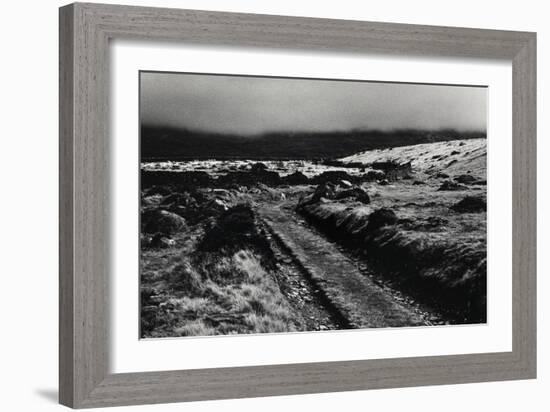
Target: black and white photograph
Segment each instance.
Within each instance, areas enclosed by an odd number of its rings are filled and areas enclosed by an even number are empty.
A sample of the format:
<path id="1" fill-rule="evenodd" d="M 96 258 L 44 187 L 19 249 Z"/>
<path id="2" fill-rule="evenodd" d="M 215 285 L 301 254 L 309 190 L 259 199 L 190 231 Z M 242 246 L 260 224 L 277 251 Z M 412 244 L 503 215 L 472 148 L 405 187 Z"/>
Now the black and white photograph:
<path id="1" fill-rule="evenodd" d="M 443 85 L 333 79 L 318 79 L 143 71 L 139 73 L 140 181 L 140 338 L 155 338 L 269 333 L 317 332 L 354 329 L 480 324 L 487 323 L 487 88 L 482 85 Z"/>

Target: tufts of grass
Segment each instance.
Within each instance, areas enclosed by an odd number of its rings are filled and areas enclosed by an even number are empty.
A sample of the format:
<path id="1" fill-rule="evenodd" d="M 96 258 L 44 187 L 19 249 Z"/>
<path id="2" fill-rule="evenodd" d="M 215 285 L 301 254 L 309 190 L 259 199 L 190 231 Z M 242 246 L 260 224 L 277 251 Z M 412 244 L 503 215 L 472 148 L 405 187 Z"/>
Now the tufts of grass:
<path id="1" fill-rule="evenodd" d="M 286 323 L 278 319 L 274 319 L 273 317 L 251 313 L 246 316 L 245 321 L 249 328 L 256 331 L 256 333 L 276 333 L 287 332 L 289 331 L 288 326 Z"/>
<path id="2" fill-rule="evenodd" d="M 185 291 L 191 295 L 200 295 L 204 287 L 202 276 L 192 267 L 189 261 L 186 260 L 174 266 L 167 274 L 167 280 L 172 289 L 181 291 Z"/>
<path id="3" fill-rule="evenodd" d="M 363 252 L 372 269 L 394 285 L 409 292 L 418 299 L 433 306 L 446 313 L 458 323 L 478 323 L 486 321 L 486 238 L 485 213 L 469 213 L 463 214 L 450 212 L 447 206 L 440 204 L 424 206 L 406 204 L 394 207 L 399 216 L 386 207 L 374 209 L 371 205 L 355 207 L 339 202 L 321 202 L 301 207 L 299 211 L 319 229 L 333 238 Z"/>
<path id="4" fill-rule="evenodd" d="M 215 329 L 211 327 L 206 325 L 201 319 L 188 322 L 182 326 L 175 328 L 173 332 L 173 336 L 177 337 L 192 336 L 207 336 L 215 334 Z"/>
<path id="5" fill-rule="evenodd" d="M 292 308 L 280 290 L 273 271 L 271 250 L 257 224 L 255 214 L 249 204 L 238 204 L 204 224 L 192 226 L 189 233 L 176 236 L 178 247 L 166 250 L 144 250 L 141 255 L 142 273 L 141 299 L 142 313 L 141 334 L 146 337 L 191 336 L 277 332 L 294 331 L 299 323 L 299 315 L 293 312 Z"/>
<path id="6" fill-rule="evenodd" d="M 148 316 L 148 322 L 142 322 L 142 336 L 147 337 L 188 336 L 202 336 L 224 334 L 235 334 L 285 332 L 296 330 L 293 312 L 270 272 L 264 268 L 259 257 L 252 250 L 242 249 L 230 256 L 225 256 L 218 253 L 200 253 L 192 259 L 185 257 L 165 272 L 161 281 L 157 285 L 166 293 L 159 298 L 155 297 L 155 289 L 142 287 L 142 305 L 146 297 Z"/>

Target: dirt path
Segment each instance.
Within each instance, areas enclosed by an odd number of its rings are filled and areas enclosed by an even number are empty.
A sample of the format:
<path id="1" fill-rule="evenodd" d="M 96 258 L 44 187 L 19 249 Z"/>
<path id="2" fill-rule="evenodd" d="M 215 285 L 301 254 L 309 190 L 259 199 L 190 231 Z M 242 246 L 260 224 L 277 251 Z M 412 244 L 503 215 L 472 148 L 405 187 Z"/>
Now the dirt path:
<path id="1" fill-rule="evenodd" d="M 298 330 L 312 331 L 333 330 L 349 328 L 346 319 L 341 318 L 340 314 L 326 302 L 326 298 L 320 289 L 304 274 L 303 269 L 289 254 L 285 247 L 268 226 L 264 222 L 262 229 L 269 243 L 277 264 L 277 270 L 272 273 L 281 291 L 294 311 L 295 323 Z"/>
<path id="2" fill-rule="evenodd" d="M 423 314 L 414 307 L 397 299 L 362 273 L 354 261 L 340 251 L 336 245 L 308 228 L 295 214 L 286 202 L 261 204 L 257 211 L 262 220 L 296 263 L 324 295 L 327 304 L 352 328 L 387 327 L 426 325 L 430 324 Z"/>

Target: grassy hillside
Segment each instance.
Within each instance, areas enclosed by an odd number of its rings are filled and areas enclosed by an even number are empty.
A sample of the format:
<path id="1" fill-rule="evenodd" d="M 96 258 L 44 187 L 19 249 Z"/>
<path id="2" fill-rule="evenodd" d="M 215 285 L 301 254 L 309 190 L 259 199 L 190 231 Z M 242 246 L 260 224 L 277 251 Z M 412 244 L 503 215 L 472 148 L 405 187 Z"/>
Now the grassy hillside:
<path id="1" fill-rule="evenodd" d="M 374 150 L 359 153 L 340 159 L 345 163 L 352 163 L 356 162 L 368 164 L 381 161 L 392 160 L 398 163 L 406 163 L 410 161 L 415 172 L 422 172 L 430 174 L 443 173 L 450 175 L 463 174 L 471 174 L 480 179 L 486 179 L 487 155 L 486 138 L 463 140 L 423 144 Z"/>
<path id="2" fill-rule="evenodd" d="M 297 210 L 316 227 L 333 238 L 361 251 L 382 279 L 399 288 L 407 290 L 419 300 L 429 303 L 450 315 L 456 324 L 486 322 L 486 139 L 469 140 L 423 144 L 360 153 L 341 159 L 342 162 L 368 164 L 380 162 L 412 163 L 412 175 L 407 178 L 383 184 L 364 183 L 360 186 L 369 196 L 369 202 L 342 200 L 326 191 L 327 195 L 314 200 L 313 195 L 305 196 Z"/>

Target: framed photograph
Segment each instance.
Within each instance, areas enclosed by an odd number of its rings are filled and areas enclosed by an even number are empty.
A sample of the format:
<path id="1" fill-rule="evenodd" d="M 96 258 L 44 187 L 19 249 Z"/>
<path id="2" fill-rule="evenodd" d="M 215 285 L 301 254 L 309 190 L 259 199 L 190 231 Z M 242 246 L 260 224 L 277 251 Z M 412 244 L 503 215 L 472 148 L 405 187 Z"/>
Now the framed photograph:
<path id="1" fill-rule="evenodd" d="M 265 396 L 536 378 L 536 184 L 536 37 L 535 33 L 76 3 L 60 8 L 60 403 L 75 408 Z"/>

